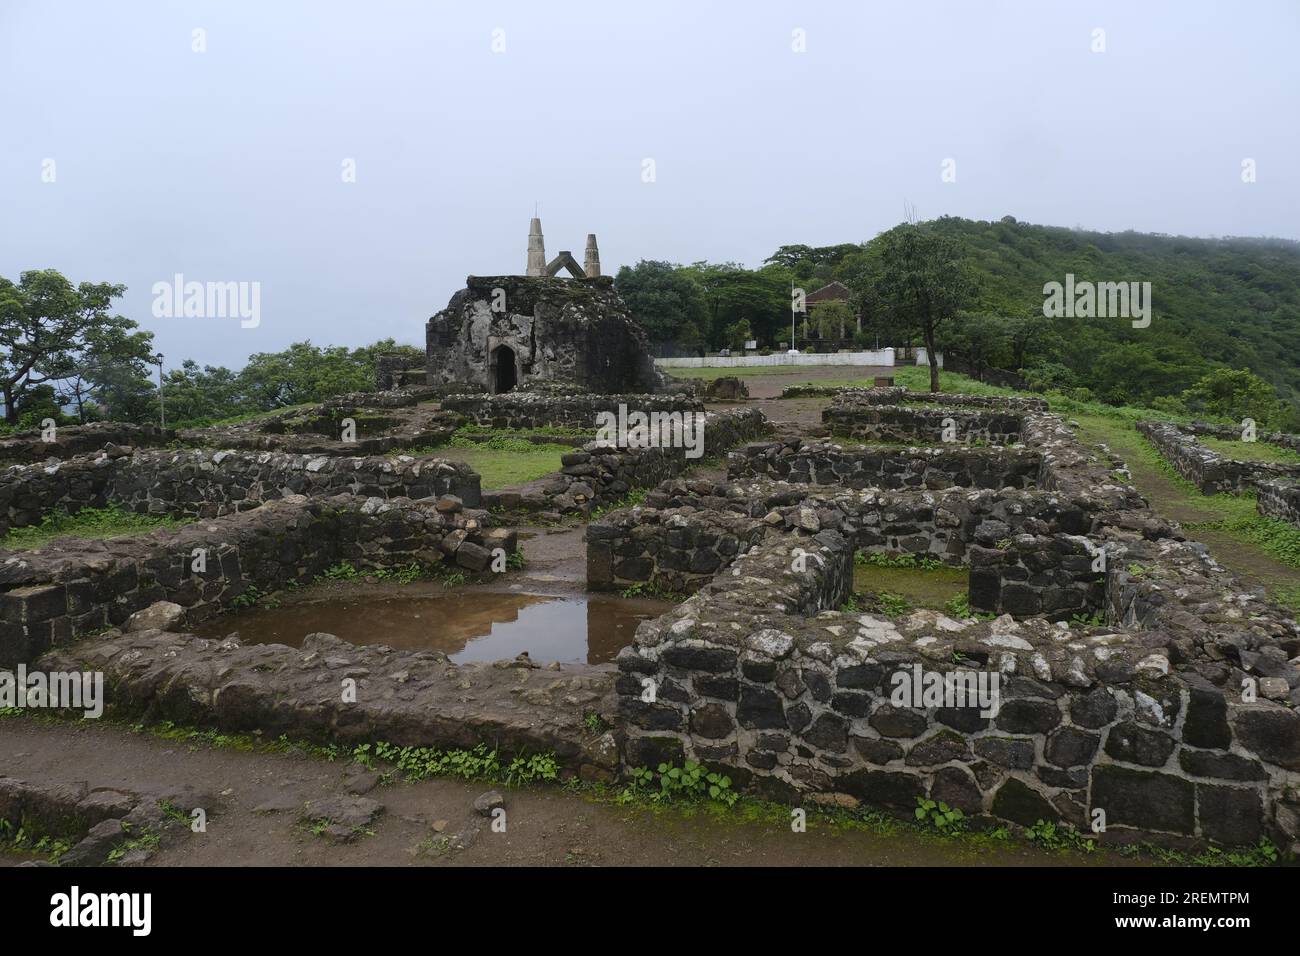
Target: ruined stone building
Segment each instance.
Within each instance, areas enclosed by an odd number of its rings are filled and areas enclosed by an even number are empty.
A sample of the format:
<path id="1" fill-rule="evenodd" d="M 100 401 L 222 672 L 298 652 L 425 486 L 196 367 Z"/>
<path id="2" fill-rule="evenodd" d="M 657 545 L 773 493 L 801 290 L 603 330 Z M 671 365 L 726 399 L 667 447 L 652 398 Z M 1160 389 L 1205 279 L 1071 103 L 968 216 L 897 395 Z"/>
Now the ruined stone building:
<path id="1" fill-rule="evenodd" d="M 608 277 L 601 275 L 595 235 L 588 235 L 583 267 L 565 250 L 547 264 L 539 218 L 532 219 L 528 241 L 526 276 L 467 277 L 466 287 L 453 295 L 447 307 L 433 316 L 426 325 L 427 381 L 431 384 L 465 384 L 469 389 L 501 394 L 531 383 L 552 382 L 603 393 L 656 391 L 662 380 L 650 355 L 647 339 Z M 566 270 L 572 278 L 558 278 L 559 271 Z"/>

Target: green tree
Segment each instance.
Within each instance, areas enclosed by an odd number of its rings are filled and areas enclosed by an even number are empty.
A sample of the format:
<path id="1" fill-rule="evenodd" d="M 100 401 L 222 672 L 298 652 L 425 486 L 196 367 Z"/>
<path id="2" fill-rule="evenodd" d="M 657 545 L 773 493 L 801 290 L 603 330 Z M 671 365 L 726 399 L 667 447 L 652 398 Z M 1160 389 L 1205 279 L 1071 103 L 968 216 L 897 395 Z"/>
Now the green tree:
<path id="1" fill-rule="evenodd" d="M 176 425 L 197 426 L 259 410 L 251 406 L 242 392 L 237 374 L 226 367 L 205 366 L 201 368 L 192 360 L 186 359 L 179 368 L 171 368 L 166 373 L 162 389 L 169 422 Z"/>
<path id="2" fill-rule="evenodd" d="M 24 430 L 39 428 L 44 420 L 51 419 L 57 424 L 62 424 L 68 421 L 61 408 L 53 386 L 46 384 L 39 384 L 25 390 L 17 403 L 15 421 L 17 428 Z"/>
<path id="3" fill-rule="evenodd" d="M 643 328 L 652 342 L 677 342 L 683 345 L 682 336 L 687 326 L 693 326 L 697 333 L 708 317 L 702 290 L 691 274 L 679 266 L 667 262 L 642 260 L 633 267 L 623 266 L 616 275 L 615 284 L 634 318 Z"/>
<path id="4" fill-rule="evenodd" d="M 976 288 L 964 262 L 960 244 L 924 225 L 903 224 L 882 234 L 872 241 L 880 250 L 880 271 L 876 283 L 881 308 L 895 323 L 915 330 L 925 343 L 930 370 L 931 392 L 939 391 L 937 344 L 940 332 L 953 323 L 956 316 L 974 300 Z"/>
<path id="5" fill-rule="evenodd" d="M 150 378 L 153 338 L 151 333 L 137 330 L 134 322 L 118 316 L 111 317 L 88 333 L 82 346 L 72 353 L 71 374 L 60 382 L 60 399 L 76 408 L 78 421 L 84 422 L 93 416 L 125 421 L 152 420 L 151 406 L 156 406 L 156 390 Z"/>
<path id="6" fill-rule="evenodd" d="M 19 407 L 28 391 L 44 383 L 52 386 L 85 374 L 96 361 L 117 357 L 129 363 L 131 353 L 151 347 L 152 335 L 135 331 L 136 323 L 109 313 L 113 300 L 125 293 L 125 285 L 84 282 L 75 287 L 55 269 L 24 271 L 17 284 L 0 276 L 0 397 L 4 401 L 6 422 L 13 424 L 18 420 Z"/>
<path id="7" fill-rule="evenodd" d="M 160 419 L 158 400 L 158 389 L 141 368 L 129 363 L 106 365 L 97 370 L 92 394 L 94 399 L 93 416 L 109 420 L 141 423 L 158 423 Z"/>
<path id="8" fill-rule="evenodd" d="M 677 343 L 685 349 L 699 351 L 703 351 L 706 344 L 705 339 L 697 324 L 689 321 L 680 327 L 677 334 Z"/>
<path id="9" fill-rule="evenodd" d="M 980 313 L 962 314 L 946 340 L 950 352 L 962 354 L 968 363 L 972 376 L 982 382 L 989 367 L 998 367 L 1008 354 L 1012 331 L 1010 320 L 1002 316 Z"/>
<path id="10" fill-rule="evenodd" d="M 374 347 L 353 350 L 340 346 L 320 348 L 305 341 L 291 344 L 285 351 L 270 353 L 254 353 L 239 374 L 239 388 L 253 410 L 263 411 L 286 406 L 315 402 L 344 393 L 373 390 L 375 382 Z"/>
<path id="11" fill-rule="evenodd" d="M 1235 421 L 1250 418 L 1263 427 L 1280 428 L 1287 417 L 1285 407 L 1270 384 L 1258 376 L 1244 369 L 1239 370 L 1220 368 L 1203 377 L 1182 394 L 1182 403 L 1191 414 L 1221 417 Z"/>
<path id="12" fill-rule="evenodd" d="M 741 319 L 749 321 L 754 334 L 760 341 L 772 342 L 775 334 L 784 328 L 790 317 L 790 277 L 788 271 L 778 266 L 769 266 L 757 271 L 748 270 L 734 263 L 714 264 L 699 262 L 685 268 L 701 288 L 707 316 L 705 324 L 706 335 L 711 344 L 720 345 L 726 342 L 728 331 Z"/>

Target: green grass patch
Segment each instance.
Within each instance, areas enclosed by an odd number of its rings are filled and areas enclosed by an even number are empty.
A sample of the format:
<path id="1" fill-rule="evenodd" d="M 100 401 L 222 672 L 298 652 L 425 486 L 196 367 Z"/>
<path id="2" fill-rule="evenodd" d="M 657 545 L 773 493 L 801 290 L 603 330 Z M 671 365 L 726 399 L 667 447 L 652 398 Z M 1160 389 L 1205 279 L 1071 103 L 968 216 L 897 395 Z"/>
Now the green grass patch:
<path id="1" fill-rule="evenodd" d="M 671 591 L 662 590 L 652 584 L 645 582 L 638 582 L 620 591 L 622 598 L 633 599 L 643 598 L 670 601 L 676 603 L 681 603 L 687 599 L 689 595 Z"/>
<path id="2" fill-rule="evenodd" d="M 1207 447 L 1223 456 L 1233 460 L 1286 464 L 1300 464 L 1300 454 L 1286 448 L 1259 441 L 1251 442 L 1236 440 L 1227 440 L 1207 435 L 1196 436 L 1197 440 Z"/>
<path id="3" fill-rule="evenodd" d="M 59 858 L 71 848 L 72 841 L 53 836 L 25 821 L 16 826 L 7 819 L 0 819 L 0 851 L 43 857 L 52 864 L 57 865 Z"/>
<path id="4" fill-rule="evenodd" d="M 271 418 L 288 412 L 303 411 L 317 407 L 313 402 L 295 405 L 285 406 L 263 411 L 250 412 L 219 419 L 194 419 L 177 422 L 169 423 L 169 427 L 180 428 L 194 428 L 218 426 L 228 426 Z"/>
<path id="5" fill-rule="evenodd" d="M 425 567 L 415 562 L 402 566 L 390 568 L 359 568 L 347 562 L 341 562 L 328 568 L 312 582 L 364 579 L 369 578 L 379 581 L 407 585 L 432 577 L 437 573 L 433 567 Z"/>
<path id="6" fill-rule="evenodd" d="M 860 552 L 855 555 L 854 592 L 861 594 L 874 594 L 881 612 L 891 617 L 902 616 L 917 608 L 945 610 L 956 600 L 966 594 L 969 573 L 966 568 L 947 565 L 930 555 L 893 555 L 871 552 Z M 843 610 L 854 611 L 862 607 L 862 602 L 856 601 Z"/>
<path id="7" fill-rule="evenodd" d="M 1206 530 L 1222 531 L 1240 540 L 1254 544 L 1267 554 L 1290 567 L 1300 569 L 1300 529 L 1281 520 L 1256 514 L 1249 514 L 1244 516 L 1228 517 L 1209 521 L 1184 523 L 1184 528 L 1189 531 Z M 1243 499 L 1253 506 L 1254 498 Z"/>
<path id="8" fill-rule="evenodd" d="M 0 541 L 0 546 L 12 550 L 27 550 L 39 547 L 61 537 L 72 537 L 90 540 L 103 540 L 140 534 L 160 528 L 177 528 L 190 523 L 190 519 L 178 519 L 165 516 L 141 515 L 111 506 L 104 508 L 84 508 L 73 514 L 62 511 L 52 512 L 43 517 L 40 524 L 12 529 Z"/>
<path id="9" fill-rule="evenodd" d="M 587 523 L 594 523 L 606 514 L 618 510 L 634 507 L 643 503 L 648 490 L 644 488 L 636 488 L 631 490 L 622 498 L 617 501 L 598 507 L 591 512 Z"/>
<path id="10" fill-rule="evenodd" d="M 474 436 L 490 435 L 496 437 L 526 440 L 527 436 L 559 437 L 594 440 L 596 436 L 596 429 L 584 429 L 572 426 L 538 426 L 521 429 L 500 429 L 472 423 L 466 423 L 458 428 L 453 434 L 453 441 L 457 438 L 472 440 Z"/>
<path id="11" fill-rule="evenodd" d="M 453 438 L 449 444 L 431 453 L 464 462 L 480 474 L 482 487 L 486 490 L 498 489 L 526 483 L 561 469 L 561 456 L 575 450 L 569 446 L 549 443 L 535 444 L 518 437 L 499 435 L 486 442 L 475 442 L 463 437 Z"/>
<path id="12" fill-rule="evenodd" d="M 911 443 L 894 442 L 870 440 L 838 431 L 832 431 L 829 437 L 834 442 L 849 446 L 887 450 L 903 451 L 914 448 L 931 447 L 937 447 L 941 445 L 940 441 L 928 442 L 918 441 Z"/>

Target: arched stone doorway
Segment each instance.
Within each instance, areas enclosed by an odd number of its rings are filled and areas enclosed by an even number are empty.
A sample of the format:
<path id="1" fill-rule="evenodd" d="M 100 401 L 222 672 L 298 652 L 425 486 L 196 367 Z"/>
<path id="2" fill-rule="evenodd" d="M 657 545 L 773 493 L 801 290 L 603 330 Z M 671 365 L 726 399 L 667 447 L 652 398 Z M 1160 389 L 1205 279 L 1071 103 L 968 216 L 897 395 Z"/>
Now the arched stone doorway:
<path id="1" fill-rule="evenodd" d="M 499 394 L 511 391 L 517 384 L 516 354 L 510 346 L 500 345 L 492 353 L 490 367 L 493 394 Z"/>

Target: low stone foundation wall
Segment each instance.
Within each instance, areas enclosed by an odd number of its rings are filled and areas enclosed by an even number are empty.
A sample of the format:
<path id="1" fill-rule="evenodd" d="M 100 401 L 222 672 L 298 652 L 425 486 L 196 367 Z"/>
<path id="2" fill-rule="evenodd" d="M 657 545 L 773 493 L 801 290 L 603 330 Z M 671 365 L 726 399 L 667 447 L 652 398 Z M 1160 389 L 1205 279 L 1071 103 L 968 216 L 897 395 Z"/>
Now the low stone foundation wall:
<path id="1" fill-rule="evenodd" d="M 389 499 L 455 495 L 472 508 L 480 503 L 480 477 L 465 464 L 433 457 L 338 457 L 226 451 L 184 450 L 180 451 L 146 451 L 85 456 L 51 464 L 14 467 L 0 474 L 0 534 L 12 528 L 39 523 L 43 515 L 54 510 L 77 511 L 85 507 L 102 507 L 111 503 L 136 513 L 206 518 L 247 510 L 288 495 L 330 496 L 344 493 Z"/>
<path id="2" fill-rule="evenodd" d="M 299 649 L 275 644 L 241 646 L 237 640 L 215 640 L 151 629 L 127 633 L 114 632 L 45 654 L 37 665 L 44 670 L 104 671 L 107 700 L 119 715 L 209 727 L 233 733 L 260 733 L 266 740 L 281 736 L 350 746 L 381 741 L 399 746 L 471 749 L 484 743 L 505 758 L 552 752 L 567 774 L 578 773 L 585 779 L 613 781 L 619 765 L 619 749 L 612 733 L 593 735 L 583 721 L 587 713 L 613 717 L 606 705 L 615 678 L 610 667 L 567 666 L 558 670 L 517 662 L 454 664 L 442 653 L 399 651 L 380 645 L 355 646 L 329 634 L 310 634 Z M 346 678 L 356 681 L 355 701 L 344 700 L 340 690 Z"/>
<path id="3" fill-rule="evenodd" d="M 435 409 L 430 403 L 438 397 L 438 388 L 413 387 L 379 393 L 348 393 L 313 406 L 286 409 L 274 414 L 231 424 L 181 430 L 180 439 L 188 445 L 212 448 L 274 450 L 302 454 L 322 454 L 347 456 L 384 454 L 395 449 L 431 447 L 447 442 L 461 422 L 461 417 Z M 348 442 L 343 440 L 343 422 L 349 418 L 355 431 Z"/>
<path id="4" fill-rule="evenodd" d="M 728 456 L 728 475 L 732 478 L 768 477 L 792 482 L 860 488 L 920 488 L 939 489 L 956 486 L 975 488 L 1025 488 L 1034 486 L 1041 467 L 1041 457 L 1032 451 L 1017 449 L 972 449 L 960 447 L 897 449 L 847 446 L 831 442 L 809 442 L 798 437 L 751 445 Z"/>
<path id="5" fill-rule="evenodd" d="M 56 429 L 54 442 L 44 442 L 40 429 L 22 432 L 0 440 L 0 462 L 37 462 L 52 458 L 67 458 L 99 451 L 109 444 L 120 446 L 148 447 L 164 445 L 176 439 L 177 433 L 170 429 L 163 429 L 156 426 L 113 422 L 101 422 L 77 426 L 61 426 Z"/>
<path id="6" fill-rule="evenodd" d="M 772 425 L 758 409 L 744 408 L 708 414 L 704 421 L 702 450 L 699 458 L 687 458 L 685 447 L 618 447 L 606 442 L 590 442 L 579 450 L 563 455 L 561 472 L 543 479 L 541 492 L 488 494 L 482 498 L 484 507 L 554 512 L 559 514 L 588 513 L 595 507 L 620 501 L 633 489 L 651 487 L 664 480 L 680 474 L 702 460 L 714 458 L 731 448 L 769 433 Z"/>
<path id="7" fill-rule="evenodd" d="M 872 442 L 911 443 L 926 445 L 955 444 L 1010 444 L 1019 441 L 1022 424 L 1020 415 L 993 411 L 940 408 L 905 408 L 855 401 L 852 397 L 840 399 L 823 411 L 822 421 L 837 436 Z"/>
<path id="8" fill-rule="evenodd" d="M 842 398 L 847 401 L 875 405 L 917 405 L 930 404 L 951 408 L 972 408 L 1004 411 L 1009 413 L 1046 412 L 1050 407 L 1045 399 L 1016 396 L 988 396 L 941 392 L 913 391 L 901 386 L 869 388 L 847 388 L 806 384 L 790 386 L 783 389 L 781 398 L 828 397 Z"/>
<path id="9" fill-rule="evenodd" d="M 634 645 L 620 654 L 618 693 L 629 766 L 694 759 L 725 770 L 740 786 L 777 799 L 868 803 L 910 813 L 920 797 L 943 800 L 969 814 L 1030 827 L 1039 820 L 1068 822 L 1086 832 L 1100 819 L 1105 840 L 1149 839 L 1250 846 L 1263 836 L 1296 852 L 1300 842 L 1300 623 L 1239 582 L 1147 509 L 1119 463 L 1082 446 L 1059 417 L 1024 413 L 1022 440 L 1038 461 L 1032 489 L 858 489 L 835 487 L 854 473 L 824 442 L 808 446 L 806 467 L 794 465 L 805 445 L 773 441 L 732 455 L 736 470 L 727 484 L 665 481 L 640 506 L 606 515 L 589 529 L 589 572 L 604 586 L 623 587 L 633 580 L 683 585 L 695 595 L 637 632 Z M 856 549 L 932 555 L 970 566 L 970 603 L 1002 614 L 992 621 L 954 620 L 936 611 L 917 611 L 899 621 L 842 609 Z M 749 478 L 750 473 L 792 475 L 815 484 Z M 975 457 L 1016 450 L 973 449 Z"/>
<path id="10" fill-rule="evenodd" d="M 1186 433 L 1197 436 L 1207 435 L 1227 441 L 1240 440 L 1242 428 L 1237 425 L 1218 425 L 1206 423 L 1194 422 L 1189 424 L 1178 426 Z M 1274 431 L 1257 433 L 1257 441 L 1289 449 L 1300 453 L 1300 435 Z"/>
<path id="11" fill-rule="evenodd" d="M 558 395 L 517 391 L 496 395 L 455 395 L 442 399 L 442 410 L 459 414 L 474 424 L 503 429 L 523 429 L 550 426 L 559 426 L 595 430 L 598 426 L 597 416 L 608 412 L 617 416 L 621 405 L 629 412 L 684 412 L 705 411 L 701 399 L 683 394 L 644 394 L 606 395 L 600 394 Z"/>
<path id="12" fill-rule="evenodd" d="M 690 593 L 707 583 L 741 553 L 764 539 L 765 526 L 747 515 L 724 511 L 702 512 L 688 516 L 674 512 L 658 512 L 652 509 L 633 509 L 633 513 L 614 513 L 607 519 L 587 527 L 587 581 L 589 590 L 621 590 L 637 585 L 647 584 L 664 593 Z"/>
<path id="13" fill-rule="evenodd" d="M 1241 701 L 1235 689 L 1242 672 L 1169 639 L 1130 639 L 1104 628 L 1068 629 L 1040 620 L 955 621 L 934 612 L 917 612 L 901 622 L 836 611 L 848 579 L 851 547 L 833 531 L 814 537 L 821 561 L 808 561 L 803 573 L 791 569 L 788 547 L 776 542 L 737 558 L 731 569 L 670 613 L 638 628 L 635 645 L 620 653 L 619 705 L 627 733 L 626 758 L 631 767 L 692 759 L 724 768 L 741 787 L 790 802 L 859 800 L 909 813 L 921 797 L 945 801 L 969 814 L 1029 826 L 1040 820 L 1068 822 L 1087 832 L 1101 810 L 1107 841 L 1158 837 L 1250 846 L 1263 836 L 1290 847 L 1300 834 L 1300 719 L 1292 708 L 1271 700 Z M 945 686 L 971 690 L 970 698 L 942 692 Z M 978 698 L 981 687 L 997 696 Z"/>
<path id="14" fill-rule="evenodd" d="M 607 514 L 587 528 L 588 587 L 594 590 L 622 590 L 642 583 L 667 592 L 692 593 L 750 547 L 777 537 L 785 538 L 792 558 L 802 539 L 828 529 L 844 536 L 855 551 L 925 556 L 971 567 L 969 594 L 973 609 L 1025 617 L 1042 614 L 1056 621 L 1099 613 L 1105 606 L 1105 566 L 1093 569 L 1104 542 L 1077 534 L 1090 526 L 1090 515 L 1064 506 L 1054 496 L 1029 492 L 973 492 L 957 488 L 934 494 L 925 492 L 833 491 L 817 486 L 758 481 L 709 487 L 662 485 L 641 506 Z"/>
<path id="15" fill-rule="evenodd" d="M 494 546 L 514 551 L 514 534 L 504 529 L 486 529 L 486 512 L 462 510 L 452 501 L 439 510 L 433 502 L 344 496 L 310 499 L 292 495 L 250 511 L 216 520 L 107 542 L 62 538 L 34 552 L 0 552 L 0 667 L 30 661 L 48 648 L 109 626 L 122 624 L 131 614 L 158 601 L 171 601 L 187 609 L 188 619 L 197 622 L 232 607 L 238 599 L 312 581 L 326 569 L 344 560 L 358 567 L 391 568 L 451 561 L 476 572 L 488 566 Z"/>
<path id="16" fill-rule="evenodd" d="M 1162 456 L 1178 474 L 1195 485 L 1203 495 L 1251 493 L 1262 483 L 1281 478 L 1300 481 L 1300 465 L 1288 465 L 1266 462 L 1237 460 L 1226 458 L 1198 441 L 1188 429 L 1166 422 L 1139 422 L 1136 427 L 1155 446 Z M 1230 437 L 1239 438 L 1239 431 L 1233 430 Z M 1201 433 L 1211 433 L 1203 427 Z"/>
<path id="17" fill-rule="evenodd" d="M 1300 482 L 1279 480 L 1260 482 L 1257 486 L 1257 513 L 1263 516 L 1277 518 L 1300 527 Z"/>
<path id="18" fill-rule="evenodd" d="M 970 566 L 968 593 L 970 607 L 980 611 L 1009 614 L 1021 618 L 1042 614 L 1051 620 L 1064 621 L 1076 616 L 1088 617 L 1101 611 L 1105 605 L 1105 570 L 1098 558 L 1103 549 L 1103 541 L 1068 534 L 1040 535 L 1024 533 L 995 542 L 988 523 L 980 527 L 977 534 L 978 541 L 969 548 L 967 555 Z"/>

